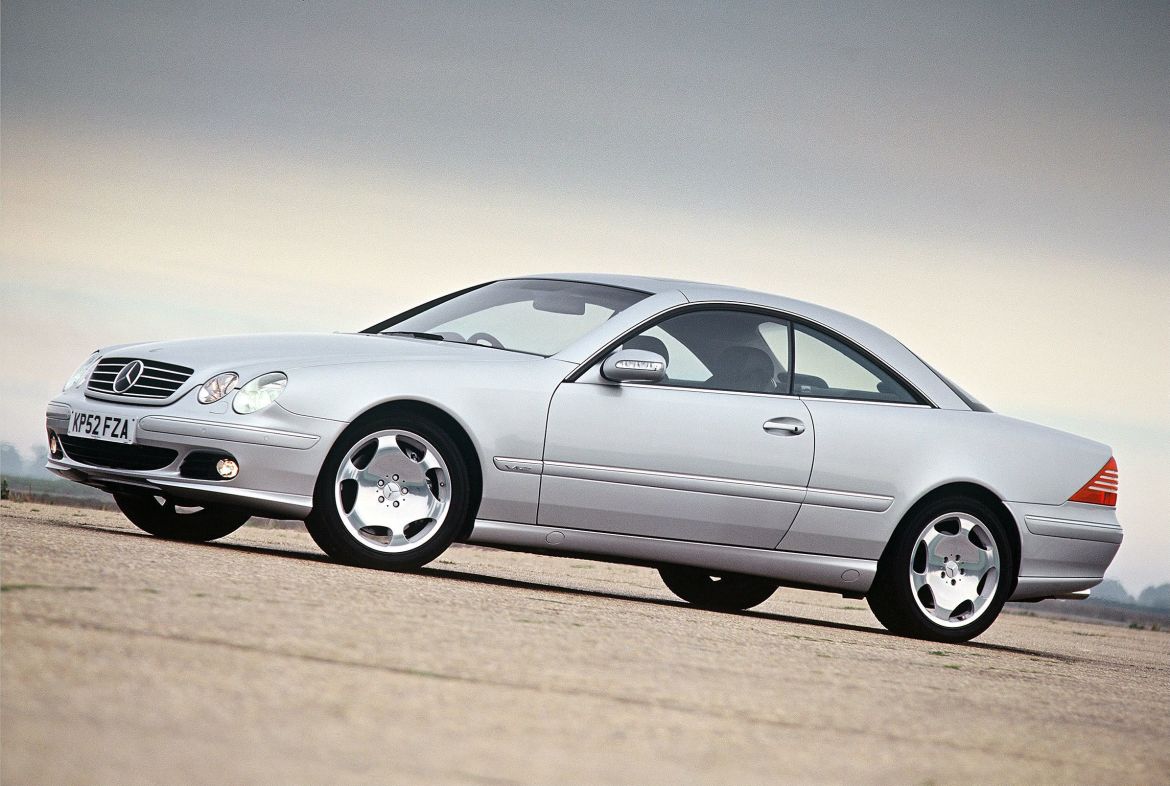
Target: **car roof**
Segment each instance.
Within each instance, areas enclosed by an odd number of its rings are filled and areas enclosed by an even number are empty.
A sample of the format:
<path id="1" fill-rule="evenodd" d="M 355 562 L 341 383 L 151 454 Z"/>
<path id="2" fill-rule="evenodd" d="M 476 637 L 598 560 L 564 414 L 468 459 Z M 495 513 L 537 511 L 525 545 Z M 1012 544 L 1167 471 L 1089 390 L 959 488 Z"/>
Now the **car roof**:
<path id="1" fill-rule="evenodd" d="M 839 311 L 804 301 L 738 287 L 659 277 L 592 273 L 551 273 L 522 276 L 516 278 L 573 281 L 633 289 L 655 295 L 680 294 L 685 301 L 741 304 L 758 306 L 784 312 L 842 334 L 886 363 L 917 387 L 933 404 L 946 408 L 965 409 L 969 408 L 937 373 L 896 338 L 874 325 Z"/>
<path id="2" fill-rule="evenodd" d="M 806 316 L 819 321 L 818 316 L 824 316 L 833 321 L 840 317 L 857 326 L 873 327 L 844 313 L 804 301 L 764 292 L 731 286 L 660 277 L 613 274 L 585 273 L 557 273 L 553 274 L 539 274 L 520 277 L 528 279 L 546 279 L 572 281 L 633 289 L 653 294 L 669 292 L 681 292 L 686 299 L 693 302 L 722 301 L 779 309 Z"/>
<path id="3" fill-rule="evenodd" d="M 903 349 L 901 343 L 880 328 L 845 313 L 812 303 L 782 296 L 738 287 L 667 278 L 612 274 L 584 273 L 559 273 L 525 276 L 521 278 L 574 281 L 639 290 L 653 295 L 674 292 L 680 293 L 689 302 L 721 302 L 759 306 L 793 314 L 845 334 L 853 340 L 862 343 L 883 358 L 888 355 L 894 344 Z"/>
<path id="4" fill-rule="evenodd" d="M 518 277 L 528 279 L 546 279 L 572 281 L 627 288 L 654 294 L 670 291 L 680 291 L 686 288 L 714 286 L 697 282 L 660 277 L 597 273 L 549 273 L 547 274 L 536 274 Z M 735 289 L 731 287 L 721 287 L 730 290 Z"/>

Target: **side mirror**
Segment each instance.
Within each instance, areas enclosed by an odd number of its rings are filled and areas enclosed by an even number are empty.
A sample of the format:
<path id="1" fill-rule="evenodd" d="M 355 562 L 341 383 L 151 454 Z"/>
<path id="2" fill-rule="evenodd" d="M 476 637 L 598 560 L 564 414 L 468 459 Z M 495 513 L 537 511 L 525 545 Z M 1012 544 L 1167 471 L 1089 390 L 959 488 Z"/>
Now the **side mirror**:
<path id="1" fill-rule="evenodd" d="M 612 353 L 602 362 L 601 375 L 607 380 L 613 382 L 632 382 L 655 383 L 664 379 L 666 375 L 666 360 L 660 355 L 651 351 L 632 349 L 623 349 Z"/>

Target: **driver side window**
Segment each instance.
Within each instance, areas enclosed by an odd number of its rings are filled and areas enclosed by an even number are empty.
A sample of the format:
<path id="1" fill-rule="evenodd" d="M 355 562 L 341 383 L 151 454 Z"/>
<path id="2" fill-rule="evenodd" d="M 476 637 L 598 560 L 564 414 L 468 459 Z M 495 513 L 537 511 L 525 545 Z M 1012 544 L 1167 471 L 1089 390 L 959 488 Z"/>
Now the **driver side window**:
<path id="1" fill-rule="evenodd" d="M 787 321 L 756 312 L 727 309 L 710 309 L 688 312 L 670 317 L 625 342 L 622 348 L 647 350 L 662 355 L 667 362 L 667 378 L 660 384 L 701 389 L 759 393 L 787 393 L 789 384 L 788 365 L 790 353 L 791 331 Z"/>

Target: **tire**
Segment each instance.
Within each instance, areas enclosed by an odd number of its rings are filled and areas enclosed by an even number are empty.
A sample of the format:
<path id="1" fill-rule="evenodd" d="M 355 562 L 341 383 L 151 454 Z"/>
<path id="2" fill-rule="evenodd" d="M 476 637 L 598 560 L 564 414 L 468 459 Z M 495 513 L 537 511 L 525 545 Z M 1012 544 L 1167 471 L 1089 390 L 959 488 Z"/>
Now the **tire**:
<path id="1" fill-rule="evenodd" d="M 1017 562 L 1002 518 L 986 504 L 972 498 L 954 497 L 936 500 L 911 514 L 897 530 L 878 565 L 874 584 L 866 599 L 879 622 L 894 634 L 942 642 L 965 642 L 981 634 L 994 622 L 1012 590 Z"/>
<path id="2" fill-rule="evenodd" d="M 339 562 L 356 566 L 387 570 L 413 570 L 437 558 L 470 523 L 474 514 L 470 474 L 465 456 L 443 428 L 425 416 L 407 413 L 357 420 L 342 433 L 324 462 L 315 487 L 313 509 L 305 524 L 320 549 Z"/>
<path id="3" fill-rule="evenodd" d="M 681 599 L 701 608 L 726 611 L 742 611 L 759 605 L 772 596 L 779 587 L 778 583 L 764 578 L 732 573 L 714 574 L 703 569 L 681 566 L 662 566 L 659 570 L 660 575 L 668 588 Z"/>
<path id="4" fill-rule="evenodd" d="M 250 517 L 249 513 L 235 508 L 220 506 L 205 506 L 189 512 L 180 511 L 173 501 L 162 501 L 149 495 L 114 494 L 115 503 L 127 518 L 139 528 L 160 538 L 191 542 L 207 542 L 227 536 L 241 527 Z"/>

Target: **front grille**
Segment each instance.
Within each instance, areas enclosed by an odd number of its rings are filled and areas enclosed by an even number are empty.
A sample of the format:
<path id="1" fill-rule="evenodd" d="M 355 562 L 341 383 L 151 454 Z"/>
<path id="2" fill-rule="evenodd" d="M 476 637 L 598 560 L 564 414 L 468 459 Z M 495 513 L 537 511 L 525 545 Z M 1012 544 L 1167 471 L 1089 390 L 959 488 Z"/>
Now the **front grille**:
<path id="1" fill-rule="evenodd" d="M 87 387 L 89 391 L 106 395 L 138 399 L 166 399 L 181 387 L 193 374 L 193 369 L 177 365 L 152 360 L 118 357 L 102 358 L 91 374 Z M 143 367 L 142 372 L 130 387 L 124 390 L 115 390 L 115 382 L 120 372 L 135 361 L 141 363 Z"/>
<path id="2" fill-rule="evenodd" d="M 155 470 L 168 466 L 177 458 L 177 451 L 161 447 L 115 443 L 79 437 L 63 435 L 59 437 L 61 445 L 68 457 L 80 463 L 107 468 L 133 470 Z"/>

